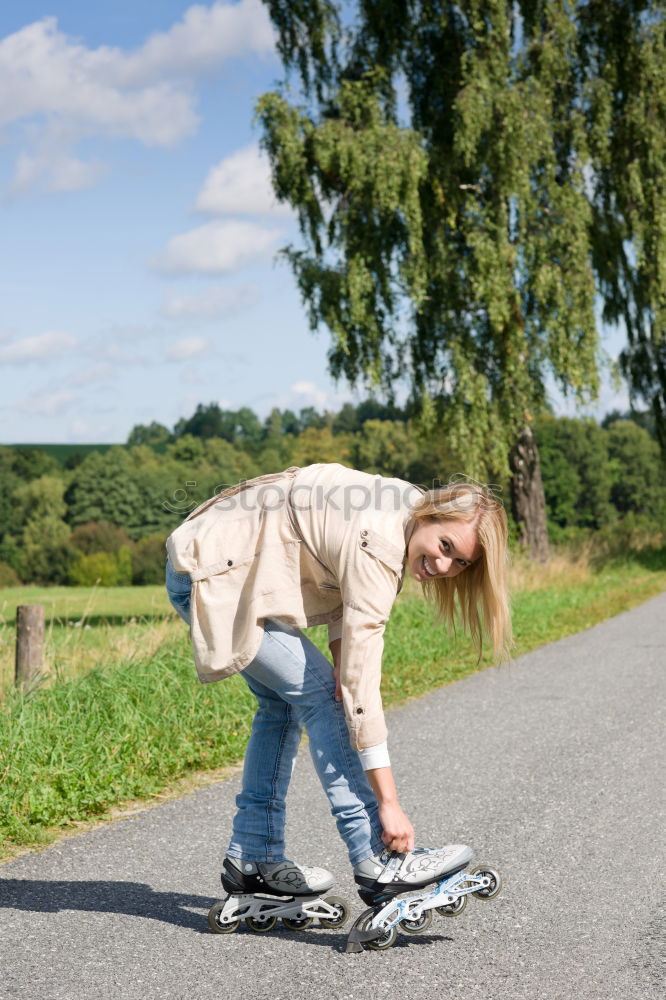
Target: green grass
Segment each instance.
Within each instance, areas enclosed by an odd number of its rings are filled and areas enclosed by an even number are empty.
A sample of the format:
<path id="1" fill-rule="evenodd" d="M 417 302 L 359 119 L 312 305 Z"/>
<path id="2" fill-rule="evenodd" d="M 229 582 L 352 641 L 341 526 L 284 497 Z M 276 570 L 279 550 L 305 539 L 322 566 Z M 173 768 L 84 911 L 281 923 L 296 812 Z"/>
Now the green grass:
<path id="1" fill-rule="evenodd" d="M 7 624 L 15 622 L 16 606 L 20 605 L 43 604 L 47 620 L 64 621 L 68 620 L 110 618 L 154 617 L 164 615 L 171 611 L 164 587 L 160 585 L 149 586 L 105 587 L 49 587 L 23 586 L 0 589 L 0 614 Z"/>
<path id="2" fill-rule="evenodd" d="M 122 664 L 111 670 L 93 669 L 87 675 L 26 696 L 15 693 L 4 704 L 4 724 L 0 732 L 0 820 L 5 846 L 46 842 L 44 831 L 98 815 L 114 803 L 158 793 L 168 781 L 188 771 L 216 767 L 222 762 L 238 759 L 248 735 L 253 701 L 242 679 L 235 677 L 224 684 L 201 686 L 194 682 L 187 638 L 183 637 L 171 643 L 147 662 Z"/>
<path id="3" fill-rule="evenodd" d="M 25 695 L 7 688 L 0 709 L 0 828 L 6 857 L 19 845 L 44 844 L 72 824 L 103 815 L 115 804 L 156 796 L 184 775 L 223 767 L 241 760 L 250 727 L 253 703 L 240 677 L 201 687 L 195 678 L 186 632 L 179 622 L 163 620 L 164 636 L 143 622 L 132 656 L 116 659 L 99 649 L 98 663 L 81 676 L 65 677 Z M 666 567 L 662 556 L 652 561 L 638 558 L 608 566 L 596 573 L 566 562 L 554 570 L 517 574 L 514 601 L 515 655 L 595 624 L 666 589 Z M 480 664 L 467 641 L 457 645 L 434 623 L 432 609 L 408 587 L 394 608 L 386 634 L 383 686 L 385 706 L 393 706 L 492 664 L 487 654 Z M 138 589 L 122 594 L 104 593 L 104 609 L 136 605 Z M 317 628 L 310 633 L 320 646 L 325 646 L 326 630 Z M 145 647 L 157 643 L 156 649 L 142 654 L 142 634 Z"/>
<path id="4" fill-rule="evenodd" d="M 169 603 L 163 586 L 91 588 L 59 587 L 21 587 L 0 589 L 0 701 L 14 680 L 16 606 L 42 604 L 45 609 L 45 644 L 44 661 L 49 683 L 83 674 L 95 666 L 104 663 L 142 659 L 153 653 L 175 628 L 176 617 Z"/>

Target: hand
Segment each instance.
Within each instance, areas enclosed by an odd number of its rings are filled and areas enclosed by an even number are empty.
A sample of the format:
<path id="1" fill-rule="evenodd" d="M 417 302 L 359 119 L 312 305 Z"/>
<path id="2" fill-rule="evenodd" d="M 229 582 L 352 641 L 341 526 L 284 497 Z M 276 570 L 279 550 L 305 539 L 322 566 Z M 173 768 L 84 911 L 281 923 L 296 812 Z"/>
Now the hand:
<path id="1" fill-rule="evenodd" d="M 397 801 L 392 803 L 379 804 L 379 818 L 383 829 L 382 840 L 388 849 L 404 853 L 412 851 L 414 847 L 414 830 L 410 821 Z"/>

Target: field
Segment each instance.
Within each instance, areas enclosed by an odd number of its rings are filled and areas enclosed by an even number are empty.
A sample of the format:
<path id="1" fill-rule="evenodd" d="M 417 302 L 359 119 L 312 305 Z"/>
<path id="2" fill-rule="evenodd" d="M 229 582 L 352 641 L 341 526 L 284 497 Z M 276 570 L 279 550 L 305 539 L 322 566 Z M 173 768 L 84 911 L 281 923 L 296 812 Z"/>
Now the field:
<path id="1" fill-rule="evenodd" d="M 252 700 L 240 677 L 204 687 L 196 683 L 186 629 L 170 608 L 161 587 L 85 590 L 20 588 L 0 591 L 0 713 L 0 830 L 5 858 L 22 846 L 44 844 L 64 830 L 109 814 L 110 809 L 128 801 L 163 796 L 186 781 L 200 781 L 241 759 L 252 715 Z M 666 554 L 663 550 L 594 568 L 586 558 L 555 557 L 546 568 L 518 562 L 513 567 L 515 655 L 590 626 L 666 590 Z M 408 585 L 398 600 L 386 632 L 383 689 L 385 705 L 392 706 L 492 664 L 488 654 L 479 662 L 466 640 L 456 645 L 434 622 L 432 609 L 418 596 L 416 585 Z M 46 671 L 34 691 L 23 693 L 13 690 L 14 622 L 16 604 L 44 603 L 47 622 Z M 324 649 L 326 631 L 320 628 L 308 633 Z"/>
<path id="2" fill-rule="evenodd" d="M 162 586 L 89 588 L 58 587 L 48 588 L 26 587 L 0 589 L 0 696 L 13 681 L 14 671 L 16 606 L 42 604 L 45 609 L 45 681 L 82 675 L 95 666 L 150 656 L 177 628 L 178 623 Z"/>

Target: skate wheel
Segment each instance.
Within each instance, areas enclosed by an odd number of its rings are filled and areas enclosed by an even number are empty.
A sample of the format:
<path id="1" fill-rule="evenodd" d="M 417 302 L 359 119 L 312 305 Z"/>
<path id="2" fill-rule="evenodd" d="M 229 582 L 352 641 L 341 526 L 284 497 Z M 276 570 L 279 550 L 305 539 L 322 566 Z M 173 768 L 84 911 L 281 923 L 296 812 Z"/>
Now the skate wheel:
<path id="1" fill-rule="evenodd" d="M 474 891 L 473 895 L 480 899 L 487 900 L 495 898 L 500 892 L 502 888 L 502 880 L 500 874 L 491 868 L 479 867 L 470 874 L 479 878 L 489 878 L 490 882 L 489 886 Z"/>
<path id="2" fill-rule="evenodd" d="M 221 934 L 227 934 L 232 933 L 238 929 L 241 919 L 237 919 L 222 923 L 219 920 L 222 909 L 224 908 L 225 902 L 218 902 L 211 907 L 208 914 L 208 923 L 210 928 L 214 933 Z"/>
<path id="3" fill-rule="evenodd" d="M 296 918 L 292 918 L 282 917 L 282 924 L 287 928 L 291 930 L 298 931 L 305 930 L 311 926 L 314 921 L 312 917 Z"/>
<path id="4" fill-rule="evenodd" d="M 324 902 L 334 907 L 337 911 L 337 915 L 333 917 L 319 917 L 320 925 L 326 928 L 335 928 L 343 926 L 347 921 L 349 914 L 349 906 L 345 900 L 336 896 L 325 897 Z"/>
<path id="5" fill-rule="evenodd" d="M 441 915 L 447 917 L 452 917 L 460 915 L 465 909 L 467 905 L 468 895 L 459 896 L 455 902 L 438 907 L 436 907 L 436 912 Z"/>
<path id="6" fill-rule="evenodd" d="M 429 910 L 424 910 L 418 918 L 413 920 L 405 919 L 401 920 L 398 925 L 401 930 L 408 934 L 419 934 L 425 932 L 430 926 L 432 922 L 432 912 Z"/>
<path id="7" fill-rule="evenodd" d="M 267 917 L 258 916 L 256 917 L 246 917 L 245 924 L 249 930 L 254 933 L 265 933 L 271 930 L 276 925 L 276 917 L 267 916 Z"/>
<path id="8" fill-rule="evenodd" d="M 364 950 L 378 950 L 376 951 L 386 950 L 393 946 L 397 937 L 397 925 L 393 925 L 390 929 L 374 940 L 361 942 L 361 945 Z M 359 925 L 359 931 L 367 931 L 372 920 L 373 915 L 371 912 Z"/>

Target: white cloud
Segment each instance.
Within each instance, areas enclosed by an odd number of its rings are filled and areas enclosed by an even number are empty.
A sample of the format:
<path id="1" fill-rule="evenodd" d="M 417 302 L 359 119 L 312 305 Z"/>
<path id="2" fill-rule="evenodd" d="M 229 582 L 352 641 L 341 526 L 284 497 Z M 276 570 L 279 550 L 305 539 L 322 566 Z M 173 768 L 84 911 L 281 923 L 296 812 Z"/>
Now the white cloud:
<path id="1" fill-rule="evenodd" d="M 47 157 L 54 156 L 54 176 L 44 182 L 50 190 L 72 190 L 75 185 L 87 186 L 100 176 L 100 164 L 82 164 L 69 150 L 85 137 L 133 138 L 147 145 L 170 146 L 195 131 L 198 123 L 195 107 L 194 80 L 217 69 L 229 58 L 250 53 L 267 53 L 274 49 L 273 33 L 266 10 L 260 0 L 242 0 L 235 4 L 218 2 L 209 6 L 193 5 L 168 31 L 156 33 L 133 52 L 105 45 L 93 50 L 59 30 L 55 17 L 45 17 L 0 40 L 0 127 L 29 122 L 25 135 L 37 152 L 23 150 L 17 162 L 13 185 L 14 192 L 24 192 L 47 172 Z"/>
<path id="2" fill-rule="evenodd" d="M 236 220 L 211 222 L 170 238 L 165 251 L 153 262 L 156 269 L 169 273 L 185 273 L 218 274 L 233 270 L 242 264 L 270 252 L 283 233 L 274 229 L 268 229 L 251 222 Z"/>
<path id="3" fill-rule="evenodd" d="M 68 352 L 76 346 L 78 342 L 76 338 L 69 334 L 52 331 L 15 341 L 0 348 L 0 362 L 17 364 L 50 360 Z"/>
<path id="4" fill-rule="evenodd" d="M 187 360 L 205 354 L 211 348 L 211 341 L 207 338 L 196 336 L 190 336 L 182 339 L 169 347 L 165 353 L 167 359 L 171 361 L 178 361 Z"/>
<path id="5" fill-rule="evenodd" d="M 196 201 L 196 208 L 201 211 L 217 214 L 245 214 L 290 216 L 294 213 L 288 205 L 278 203 L 273 192 L 270 169 L 267 158 L 256 144 L 239 150 L 224 159 L 210 170 Z"/>
<path id="6" fill-rule="evenodd" d="M 300 380 L 293 383 L 287 392 L 277 396 L 270 396 L 268 403 L 261 409 L 267 413 L 274 407 L 284 410 L 289 409 L 296 411 L 311 406 L 321 412 L 339 410 L 344 403 L 352 400 L 352 396 L 347 392 L 340 393 L 323 390 L 314 382 L 307 380 Z"/>
<path id="7" fill-rule="evenodd" d="M 70 386 L 82 387 L 96 383 L 113 377 L 116 373 L 116 368 L 110 364 L 100 364 L 89 368 L 80 370 L 72 375 L 68 380 Z"/>
<path id="8" fill-rule="evenodd" d="M 10 192 L 15 195 L 23 194 L 34 188 L 42 179 L 44 190 L 58 192 L 81 190 L 94 186 L 107 169 L 106 165 L 98 161 L 84 162 L 71 155 L 55 150 L 51 153 L 45 148 L 41 148 L 37 155 L 31 155 L 25 152 L 20 153 L 17 159 L 14 173 L 10 186 Z"/>
<path id="9" fill-rule="evenodd" d="M 79 352 L 97 365 L 106 365 L 108 370 L 120 368 L 124 369 L 130 366 L 146 366 L 152 364 L 153 343 L 162 335 L 158 326 L 138 323 L 128 323 L 126 324 L 112 324 L 82 343 Z M 138 352 L 143 348 L 143 353 Z"/>
<path id="10" fill-rule="evenodd" d="M 194 5 L 185 11 L 182 21 L 172 26 L 168 31 L 153 34 L 137 52 L 125 57 L 116 70 L 123 84 L 131 86 L 141 85 L 164 74 L 195 75 L 218 66 L 222 61 L 248 52 L 267 53 L 274 50 L 274 33 L 265 7 L 261 0 L 240 0 L 239 4 L 224 3 L 217 1 L 209 7 Z"/>
<path id="11" fill-rule="evenodd" d="M 24 413 L 37 416 L 55 417 L 66 411 L 77 398 L 76 394 L 68 390 L 62 390 L 58 392 L 44 392 L 35 394 L 23 400 L 17 404 L 17 408 Z"/>
<path id="12" fill-rule="evenodd" d="M 307 381 L 297 381 L 291 385 L 290 392 L 293 396 L 302 400 L 301 406 L 312 405 L 319 409 L 325 408 L 329 397 L 327 393 L 317 387 L 315 383 Z"/>
<path id="13" fill-rule="evenodd" d="M 161 311 L 164 317 L 174 320 L 209 320 L 232 314 L 256 301 L 261 293 L 255 284 L 248 283 L 237 287 L 224 287 L 216 286 L 202 291 L 198 294 L 184 294 L 171 291 L 167 296 Z"/>

